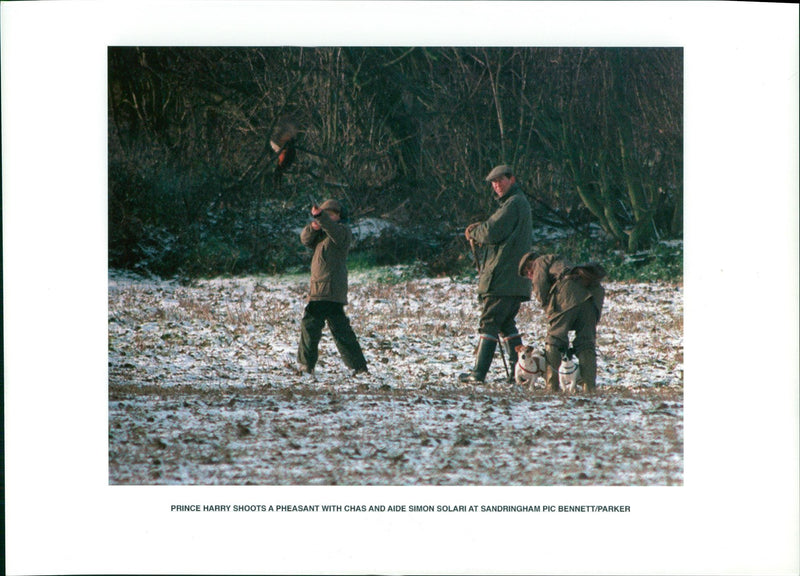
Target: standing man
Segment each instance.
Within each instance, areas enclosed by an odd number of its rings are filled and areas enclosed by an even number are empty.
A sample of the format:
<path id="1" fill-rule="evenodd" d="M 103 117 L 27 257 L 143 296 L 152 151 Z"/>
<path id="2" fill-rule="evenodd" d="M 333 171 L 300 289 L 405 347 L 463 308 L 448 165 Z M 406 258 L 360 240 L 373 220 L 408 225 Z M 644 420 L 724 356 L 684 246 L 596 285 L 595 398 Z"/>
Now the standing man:
<path id="1" fill-rule="evenodd" d="M 494 168 L 484 180 L 490 182 L 500 207 L 487 221 L 470 224 L 465 231 L 466 240 L 484 245 L 486 249 L 484 264 L 479 272 L 478 295 L 483 307 L 479 325 L 479 340 L 474 367 L 471 372 L 459 375 L 460 382 L 474 384 L 483 383 L 490 366 L 498 341 L 505 347 L 509 358 L 509 367 L 513 368 L 517 359 L 516 346 L 523 343 L 517 331 L 515 319 L 522 302 L 530 299 L 531 283 L 529 279 L 518 275 L 518 264 L 523 255 L 530 250 L 532 227 L 531 207 L 516 179 L 510 166 L 501 165 Z"/>
<path id="2" fill-rule="evenodd" d="M 598 265 L 573 266 L 555 254 L 538 255 L 532 252 L 525 255 L 519 262 L 519 275 L 531 279 L 534 292 L 543 308 L 548 322 L 545 351 L 546 363 L 545 379 L 549 390 L 555 392 L 560 389 L 558 371 L 562 357 L 568 350 L 570 329 L 575 331 L 573 347 L 579 361 L 581 377 L 588 393 L 596 389 L 596 326 L 601 316 L 605 291 L 600 282 L 606 272 Z"/>
<path id="3" fill-rule="evenodd" d="M 310 288 L 308 300 L 301 323 L 301 333 L 298 351 L 298 360 L 301 372 L 313 374 L 318 358 L 318 349 L 323 327 L 326 321 L 344 363 L 357 374 L 367 372 L 367 364 L 356 336 L 344 311 L 344 307 L 347 303 L 348 277 L 346 261 L 353 236 L 349 228 L 341 222 L 341 205 L 335 200 L 328 199 L 320 205 L 311 207 L 312 222 L 305 226 L 300 235 L 302 243 L 313 250 L 311 266 Z"/>

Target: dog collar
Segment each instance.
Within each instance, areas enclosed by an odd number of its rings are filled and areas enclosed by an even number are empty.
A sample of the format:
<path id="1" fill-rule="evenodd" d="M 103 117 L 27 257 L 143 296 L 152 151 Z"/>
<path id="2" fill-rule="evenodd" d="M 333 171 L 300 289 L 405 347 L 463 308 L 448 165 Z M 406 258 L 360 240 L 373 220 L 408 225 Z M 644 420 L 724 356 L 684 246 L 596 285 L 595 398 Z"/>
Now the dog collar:
<path id="1" fill-rule="evenodd" d="M 569 372 L 565 371 L 561 371 L 561 369 L 559 369 L 559 373 L 564 374 L 571 374 L 577 371 L 578 367 L 578 365 L 575 365 Z"/>
<path id="2" fill-rule="evenodd" d="M 533 372 L 526 369 L 522 364 L 518 364 L 518 367 L 521 368 L 522 371 L 527 373 L 530 374 L 538 374 L 538 372 Z"/>

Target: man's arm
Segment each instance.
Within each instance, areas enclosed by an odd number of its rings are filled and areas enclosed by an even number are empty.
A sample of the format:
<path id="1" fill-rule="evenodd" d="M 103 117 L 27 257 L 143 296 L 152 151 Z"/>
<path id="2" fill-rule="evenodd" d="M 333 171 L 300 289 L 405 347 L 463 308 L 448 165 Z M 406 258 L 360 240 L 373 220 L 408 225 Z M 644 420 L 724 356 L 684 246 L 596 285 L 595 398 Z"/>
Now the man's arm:
<path id="1" fill-rule="evenodd" d="M 487 220 L 471 228 L 469 235 L 472 239 L 481 244 L 499 244 L 506 240 L 511 234 L 519 219 L 518 209 L 515 205 L 515 199 L 511 198 L 506 204 L 502 206 Z"/>
<path id="2" fill-rule="evenodd" d="M 300 235 L 301 243 L 308 248 L 313 248 L 324 236 L 322 229 L 316 229 L 311 225 L 315 223 L 313 222 L 304 227 Z"/>
<path id="3" fill-rule="evenodd" d="M 338 222 L 332 220 L 326 211 L 320 211 L 315 217 L 321 228 L 331 239 L 333 243 L 341 247 L 348 247 L 350 236 L 346 227 Z"/>

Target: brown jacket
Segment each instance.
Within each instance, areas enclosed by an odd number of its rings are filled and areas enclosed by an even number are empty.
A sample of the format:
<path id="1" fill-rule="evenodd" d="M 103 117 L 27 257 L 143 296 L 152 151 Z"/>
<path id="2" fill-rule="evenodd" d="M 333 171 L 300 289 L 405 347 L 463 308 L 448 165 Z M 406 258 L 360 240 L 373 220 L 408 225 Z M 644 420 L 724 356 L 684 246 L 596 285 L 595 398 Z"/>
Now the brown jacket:
<path id="1" fill-rule="evenodd" d="M 544 309 L 548 320 L 552 319 L 563 312 L 581 304 L 587 300 L 592 299 L 599 320 L 601 315 L 605 293 L 604 289 L 600 284 L 590 287 L 585 287 L 577 277 L 568 273 L 573 265 L 554 254 L 548 254 L 537 257 L 533 264 L 534 268 L 532 279 L 533 291 Z"/>
<path id="2" fill-rule="evenodd" d="M 322 230 L 314 230 L 310 224 L 304 227 L 300 235 L 301 242 L 306 246 L 314 250 L 311 265 L 311 271 L 309 301 L 329 301 L 347 304 L 348 278 L 346 263 L 349 248 L 353 240 L 353 235 L 349 228 L 340 222 L 334 222 L 324 210 L 316 217 Z"/>

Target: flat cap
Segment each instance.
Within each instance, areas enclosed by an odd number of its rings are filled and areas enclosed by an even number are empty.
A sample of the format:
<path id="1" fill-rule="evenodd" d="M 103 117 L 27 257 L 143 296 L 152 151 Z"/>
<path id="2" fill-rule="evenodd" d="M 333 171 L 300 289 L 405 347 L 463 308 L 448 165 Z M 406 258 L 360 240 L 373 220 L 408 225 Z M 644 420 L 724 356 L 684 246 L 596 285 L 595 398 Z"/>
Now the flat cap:
<path id="1" fill-rule="evenodd" d="M 502 164 L 504 165 L 499 165 L 492 169 L 490 173 L 486 176 L 485 181 L 490 182 L 505 175 L 509 177 L 514 174 L 511 166 Z"/>
<path id="2" fill-rule="evenodd" d="M 331 199 L 327 199 L 318 207 L 322 210 L 330 210 L 340 214 L 342 210 L 339 202 L 335 200 Z"/>

